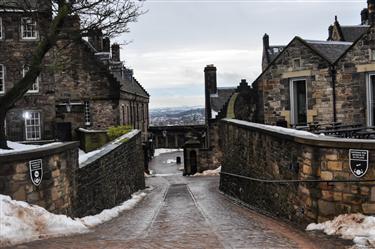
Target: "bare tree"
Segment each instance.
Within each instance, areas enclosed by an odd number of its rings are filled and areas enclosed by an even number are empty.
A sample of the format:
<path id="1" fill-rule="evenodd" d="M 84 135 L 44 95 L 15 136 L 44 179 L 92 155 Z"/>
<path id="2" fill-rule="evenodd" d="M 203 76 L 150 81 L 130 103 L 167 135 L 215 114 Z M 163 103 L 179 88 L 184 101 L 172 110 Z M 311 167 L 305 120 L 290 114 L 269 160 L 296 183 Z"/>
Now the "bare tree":
<path id="1" fill-rule="evenodd" d="M 5 129 L 4 125 L 7 112 L 14 106 L 17 101 L 21 99 L 34 83 L 41 72 L 42 68 L 42 62 L 48 51 L 54 47 L 58 39 L 65 21 L 70 15 L 78 15 L 81 21 L 80 36 L 87 34 L 91 30 L 101 30 L 105 36 L 114 37 L 125 32 L 129 32 L 129 23 L 135 22 L 140 15 L 145 13 L 142 9 L 142 1 L 132 0 L 46 0 L 42 1 L 30 0 L 0 0 L 0 10 L 6 12 L 10 9 L 19 9 L 32 15 L 40 12 L 34 10 L 43 10 L 52 12 L 52 21 L 48 28 L 47 34 L 42 37 L 33 53 L 32 59 L 27 72 L 23 78 L 15 83 L 13 87 L 0 97 L 0 148 L 4 149 L 8 149 L 5 133 Z"/>

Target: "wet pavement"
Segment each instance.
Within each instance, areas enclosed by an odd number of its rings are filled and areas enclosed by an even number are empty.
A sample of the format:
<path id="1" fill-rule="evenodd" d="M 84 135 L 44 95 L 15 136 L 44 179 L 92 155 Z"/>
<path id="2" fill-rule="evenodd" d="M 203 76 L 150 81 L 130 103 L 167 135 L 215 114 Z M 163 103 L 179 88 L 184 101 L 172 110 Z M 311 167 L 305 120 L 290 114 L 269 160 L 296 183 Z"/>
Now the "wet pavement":
<path id="1" fill-rule="evenodd" d="M 88 234 L 69 237 L 55 238 L 30 243 L 13 247 L 18 249 L 31 248 L 47 248 L 51 249 L 68 248 L 88 249 L 93 248 L 172 248 L 189 248 L 193 249 L 216 248 L 349 248 L 349 243 L 336 239 L 328 239 L 324 236 L 308 234 L 295 228 L 288 224 L 273 218 L 262 215 L 238 204 L 218 191 L 219 177 L 183 177 L 179 168 L 183 165 L 176 165 L 174 161 L 177 155 L 182 156 L 182 152 L 175 152 L 161 155 L 153 160 L 150 166 L 154 173 L 160 176 L 147 178 L 146 182 L 150 189 L 144 200 L 138 204 L 136 208 L 125 212 L 119 217 L 98 227 Z"/>

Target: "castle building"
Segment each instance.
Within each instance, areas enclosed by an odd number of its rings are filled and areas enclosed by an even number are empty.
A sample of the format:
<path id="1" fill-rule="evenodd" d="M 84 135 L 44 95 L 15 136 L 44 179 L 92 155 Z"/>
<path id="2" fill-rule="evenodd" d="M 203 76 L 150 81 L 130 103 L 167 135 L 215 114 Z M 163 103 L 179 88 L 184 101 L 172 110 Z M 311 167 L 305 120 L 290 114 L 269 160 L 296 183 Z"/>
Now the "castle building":
<path id="1" fill-rule="evenodd" d="M 80 19 L 76 16 L 69 16 L 64 24 L 64 28 L 56 45 L 48 52 L 43 61 L 41 74 L 27 93 L 7 114 L 6 121 L 6 133 L 9 140 L 27 142 L 31 142 L 60 139 L 64 141 L 77 139 L 77 131 L 79 127 L 91 130 L 104 130 L 111 126 L 128 125 L 143 131 L 146 138 L 149 124 L 148 114 L 149 94 L 135 78 L 132 70 L 126 67 L 120 59 L 120 47 L 117 43 L 111 46 L 109 38 L 104 37 L 100 30 L 91 31 L 86 38 L 74 39 L 64 34 L 76 32 L 78 34 L 80 30 Z M 51 3 L 47 0 L 45 4 L 35 0 L 29 1 L 33 11 L 23 11 L 22 6 L 15 5 L 13 1 L 5 1 L 8 7 L 0 10 L 0 48 L 2 52 L 0 56 L 0 95 L 6 93 L 19 80 L 26 74 L 33 53 L 38 43 L 46 33 L 52 18 Z"/>

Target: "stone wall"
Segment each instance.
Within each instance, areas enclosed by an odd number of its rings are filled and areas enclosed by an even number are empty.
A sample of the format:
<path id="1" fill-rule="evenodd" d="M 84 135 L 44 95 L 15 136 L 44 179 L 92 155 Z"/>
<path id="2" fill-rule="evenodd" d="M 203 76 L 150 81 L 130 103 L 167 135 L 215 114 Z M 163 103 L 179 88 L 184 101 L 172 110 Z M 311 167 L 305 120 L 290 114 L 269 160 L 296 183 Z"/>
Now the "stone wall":
<path id="1" fill-rule="evenodd" d="M 68 214 L 72 214 L 72 210 L 74 199 L 74 173 L 78 165 L 78 142 L 70 142 L 72 143 L 58 144 L 55 145 L 23 152 L 0 155 L 0 194 L 10 195 L 14 200 L 25 201 L 31 204 L 35 204 L 41 206 L 54 213 Z M 42 159 L 43 165 L 43 177 L 40 185 L 36 186 L 31 182 L 29 168 L 29 161 L 38 159 Z"/>
<path id="2" fill-rule="evenodd" d="M 104 209 L 110 208 L 121 203 L 130 198 L 132 193 L 145 188 L 144 171 L 144 160 L 141 135 L 139 131 L 132 132 L 123 136 L 117 143 L 113 143 L 105 147 L 103 151 L 81 164 L 75 175 L 77 196 L 74 205 L 74 215 L 79 217 L 83 216 L 96 214 Z"/>
<path id="3" fill-rule="evenodd" d="M 145 188 L 143 155 L 141 135 L 140 131 L 134 131 L 122 137 L 115 143 L 113 142 L 106 146 L 102 151 L 78 166 L 78 142 L 62 143 L 22 152 L 9 153 L 0 155 L 0 194 L 8 195 L 16 200 L 23 201 L 41 206 L 54 213 L 59 213 L 71 216 L 81 216 L 97 214 L 104 209 L 111 208 L 130 198 L 132 193 Z M 40 186 L 34 186 L 30 178 L 29 160 L 43 159 L 43 176 Z"/>
<path id="4" fill-rule="evenodd" d="M 223 158 L 220 185 L 222 191 L 251 205 L 256 206 L 274 214 L 298 222 L 321 222 L 343 213 L 361 212 L 365 214 L 375 214 L 375 187 L 374 182 L 331 182 L 335 181 L 348 181 L 367 180 L 375 178 L 375 141 L 351 139 L 339 139 L 335 138 L 295 135 L 281 131 L 275 131 L 263 125 L 235 120 L 222 120 L 221 126 Z M 364 149 L 369 150 L 369 168 L 367 174 L 362 178 L 356 178 L 351 172 L 349 165 L 349 149 Z M 282 182 L 271 182 L 251 180 L 225 174 L 229 173 L 264 180 L 279 180 Z M 298 182 L 298 180 L 321 180 L 326 182 Z M 283 180 L 297 180 L 297 182 L 282 183 Z"/>

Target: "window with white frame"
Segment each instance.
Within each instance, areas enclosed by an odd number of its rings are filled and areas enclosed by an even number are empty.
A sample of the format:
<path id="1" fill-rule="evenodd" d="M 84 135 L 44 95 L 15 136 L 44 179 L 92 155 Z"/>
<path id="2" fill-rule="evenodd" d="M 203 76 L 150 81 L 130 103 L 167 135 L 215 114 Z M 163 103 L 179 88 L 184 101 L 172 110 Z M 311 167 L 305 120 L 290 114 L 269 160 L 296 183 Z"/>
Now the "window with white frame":
<path id="1" fill-rule="evenodd" d="M 5 69 L 4 65 L 0 64 L 0 93 L 4 93 L 5 91 Z"/>
<path id="2" fill-rule="evenodd" d="M 84 104 L 84 108 L 85 122 L 85 126 L 89 126 L 91 125 L 91 121 L 90 108 L 89 101 L 85 101 Z"/>
<path id="3" fill-rule="evenodd" d="M 307 125 L 307 91 L 306 80 L 304 79 L 292 79 L 290 82 L 290 97 L 291 119 L 291 124 L 297 126 L 302 126 Z"/>
<path id="4" fill-rule="evenodd" d="M 39 77 L 37 77 L 37 78 L 33 84 L 27 92 L 28 93 L 38 93 L 39 91 Z M 28 72 L 29 68 L 27 65 L 24 65 L 22 75 L 23 73 L 23 77 L 25 77 L 26 73 Z"/>
<path id="5" fill-rule="evenodd" d="M 41 138 L 41 130 L 40 113 L 36 111 L 27 111 L 25 112 L 24 112 L 23 116 L 25 120 L 25 128 L 26 140 L 40 140 Z"/>
<path id="6" fill-rule="evenodd" d="M 374 104 L 375 96 L 375 72 L 373 73 L 369 73 L 367 77 L 366 91 L 367 99 L 367 126 L 374 126 L 375 124 L 374 120 L 375 114 L 375 108 Z"/>
<path id="7" fill-rule="evenodd" d="M 37 39 L 38 35 L 37 26 L 37 22 L 31 18 L 22 18 L 21 21 L 21 35 L 22 39 L 28 40 L 29 39 L 34 40 L 32 39 Z"/>

